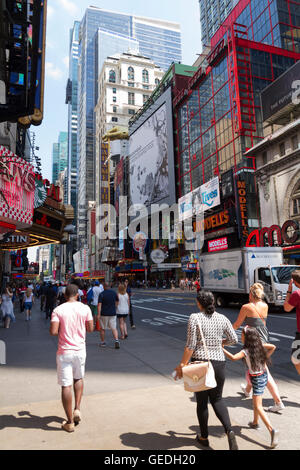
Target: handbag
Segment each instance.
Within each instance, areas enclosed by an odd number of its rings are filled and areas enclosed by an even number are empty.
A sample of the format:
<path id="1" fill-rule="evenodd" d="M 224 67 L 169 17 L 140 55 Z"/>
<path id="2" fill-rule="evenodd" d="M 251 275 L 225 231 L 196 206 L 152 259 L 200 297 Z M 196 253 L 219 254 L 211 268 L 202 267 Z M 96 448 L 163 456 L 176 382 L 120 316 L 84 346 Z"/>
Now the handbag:
<path id="1" fill-rule="evenodd" d="M 185 391 L 194 392 L 198 392 L 208 390 L 216 387 L 217 385 L 215 377 L 214 369 L 209 359 L 206 361 L 196 361 L 187 365 L 182 367 L 182 371 L 184 383 L 184 387 Z M 200 332 L 201 337 L 207 358 L 210 357 L 209 356 L 204 336 L 202 330 L 200 321 L 198 318 L 198 324 Z"/>

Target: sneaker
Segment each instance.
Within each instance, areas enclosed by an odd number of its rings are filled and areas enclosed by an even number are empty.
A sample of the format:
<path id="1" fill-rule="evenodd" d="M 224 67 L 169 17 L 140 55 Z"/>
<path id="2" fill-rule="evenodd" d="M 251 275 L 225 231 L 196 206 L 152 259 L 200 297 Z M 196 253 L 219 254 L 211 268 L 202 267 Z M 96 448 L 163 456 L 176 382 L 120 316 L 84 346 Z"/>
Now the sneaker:
<path id="1" fill-rule="evenodd" d="M 241 388 L 246 398 L 247 398 L 251 397 L 251 393 L 246 392 L 247 385 L 245 384 L 241 384 Z"/>
<path id="2" fill-rule="evenodd" d="M 137 326 L 133 325 L 132 324 L 131 329 L 136 329 L 136 327 Z"/>
<path id="3" fill-rule="evenodd" d="M 74 432 L 75 428 L 74 423 L 68 423 L 65 421 L 64 421 L 61 427 L 62 427 L 62 429 L 69 433 Z"/>
<path id="4" fill-rule="evenodd" d="M 100 347 L 106 347 L 106 343 L 105 342 L 101 342 L 99 346 Z"/>
<path id="5" fill-rule="evenodd" d="M 271 412 L 276 412 L 274 413 L 281 411 L 285 409 L 285 407 L 283 403 L 281 402 L 279 403 L 274 405 L 268 408 L 268 411 Z"/>
<path id="6" fill-rule="evenodd" d="M 259 425 L 260 424 L 254 424 L 253 422 L 249 422 L 248 424 L 250 428 L 257 430 L 261 429 Z"/>
<path id="7" fill-rule="evenodd" d="M 238 450 L 238 446 L 237 444 L 235 435 L 233 431 L 231 431 L 227 434 L 229 446 L 230 451 L 231 450 Z"/>
<path id="8" fill-rule="evenodd" d="M 279 435 L 279 431 L 278 431 L 274 429 L 273 429 L 271 433 L 271 441 L 270 448 L 272 448 L 272 449 L 278 446 L 279 442 L 279 438 L 278 440 Z"/>
<path id="9" fill-rule="evenodd" d="M 120 349 L 120 345 L 119 341 L 115 341 L 115 349 Z"/>

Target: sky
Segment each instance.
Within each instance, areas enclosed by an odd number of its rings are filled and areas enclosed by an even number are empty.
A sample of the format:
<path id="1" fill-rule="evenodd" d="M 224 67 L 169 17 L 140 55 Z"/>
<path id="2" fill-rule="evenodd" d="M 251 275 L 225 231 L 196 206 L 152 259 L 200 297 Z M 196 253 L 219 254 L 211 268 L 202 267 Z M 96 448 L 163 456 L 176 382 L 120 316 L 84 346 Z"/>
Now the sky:
<path id="1" fill-rule="evenodd" d="M 193 0 L 85 0 L 48 0 L 47 34 L 46 43 L 46 62 L 44 110 L 44 118 L 40 127 L 31 127 L 31 131 L 36 133 L 36 145 L 40 150 L 35 152 L 41 159 L 43 176 L 51 181 L 52 171 L 52 146 L 57 140 L 60 131 L 67 131 L 67 106 L 65 102 L 65 92 L 68 75 L 69 31 L 72 27 L 75 20 L 81 20 L 87 7 L 92 5 L 101 8 L 119 12 L 162 19 L 176 22 L 181 25 L 182 41 L 182 62 L 191 66 L 197 58 L 197 54 L 201 53 L 200 23 L 199 0 Z"/>

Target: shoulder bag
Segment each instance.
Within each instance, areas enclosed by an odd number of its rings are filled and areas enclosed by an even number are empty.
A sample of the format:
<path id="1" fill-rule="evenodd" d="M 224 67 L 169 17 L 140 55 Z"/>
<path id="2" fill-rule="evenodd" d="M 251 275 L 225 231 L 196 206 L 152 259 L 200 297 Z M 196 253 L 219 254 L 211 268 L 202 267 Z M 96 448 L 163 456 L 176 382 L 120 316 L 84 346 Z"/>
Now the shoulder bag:
<path id="1" fill-rule="evenodd" d="M 182 367 L 183 378 L 184 382 L 184 387 L 185 391 L 194 392 L 198 392 L 214 388 L 217 386 L 215 378 L 214 369 L 209 359 L 208 360 L 209 356 L 204 336 L 202 330 L 200 321 L 198 316 L 198 324 L 200 332 L 201 337 L 208 361 L 196 361 Z"/>

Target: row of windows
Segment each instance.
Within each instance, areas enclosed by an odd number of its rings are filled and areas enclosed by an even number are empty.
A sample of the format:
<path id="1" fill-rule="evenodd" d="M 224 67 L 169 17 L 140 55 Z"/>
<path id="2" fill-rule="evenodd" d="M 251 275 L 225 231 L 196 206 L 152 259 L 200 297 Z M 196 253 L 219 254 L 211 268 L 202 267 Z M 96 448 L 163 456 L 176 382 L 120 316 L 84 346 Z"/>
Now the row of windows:
<path id="1" fill-rule="evenodd" d="M 135 79 L 135 73 L 134 68 L 130 66 L 129 68 L 128 66 L 128 71 L 127 76 L 129 81 L 134 81 Z M 142 72 L 142 82 L 148 84 L 149 82 L 149 73 L 145 68 Z M 116 73 L 114 70 L 110 70 L 109 73 L 109 83 L 116 83 Z M 157 85 L 159 82 L 159 80 L 157 78 L 155 82 Z"/>

